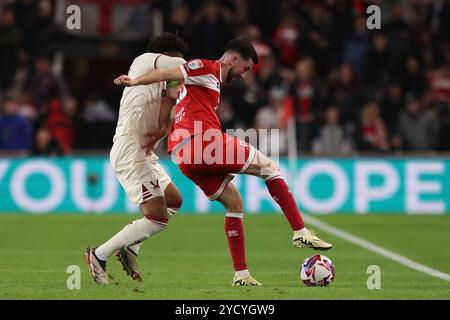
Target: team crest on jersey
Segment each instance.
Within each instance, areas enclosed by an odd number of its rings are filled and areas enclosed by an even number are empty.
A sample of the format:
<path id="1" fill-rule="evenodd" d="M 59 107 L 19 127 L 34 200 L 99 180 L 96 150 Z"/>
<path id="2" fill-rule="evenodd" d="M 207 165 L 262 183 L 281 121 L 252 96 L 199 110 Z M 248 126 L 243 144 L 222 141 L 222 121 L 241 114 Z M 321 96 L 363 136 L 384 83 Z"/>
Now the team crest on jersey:
<path id="1" fill-rule="evenodd" d="M 202 64 L 201 60 L 198 59 L 190 61 L 187 65 L 190 71 L 191 70 L 195 70 L 203 67 L 203 62 Z"/>

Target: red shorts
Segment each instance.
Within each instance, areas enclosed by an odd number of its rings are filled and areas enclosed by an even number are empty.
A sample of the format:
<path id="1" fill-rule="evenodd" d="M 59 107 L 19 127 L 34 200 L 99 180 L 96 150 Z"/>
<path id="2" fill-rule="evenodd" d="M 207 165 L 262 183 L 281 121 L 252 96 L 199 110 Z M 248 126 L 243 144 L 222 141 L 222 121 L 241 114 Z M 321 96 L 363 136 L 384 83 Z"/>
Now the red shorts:
<path id="1" fill-rule="evenodd" d="M 175 158 L 181 171 L 201 189 L 210 200 L 216 200 L 222 193 L 227 185 L 233 178 L 233 173 L 241 173 L 245 172 L 253 160 L 255 153 L 255 149 L 247 143 L 235 137 L 222 133 L 211 139 L 206 140 L 205 136 L 199 135 L 192 137 L 189 142 L 182 142 L 173 150 L 172 154 Z"/>

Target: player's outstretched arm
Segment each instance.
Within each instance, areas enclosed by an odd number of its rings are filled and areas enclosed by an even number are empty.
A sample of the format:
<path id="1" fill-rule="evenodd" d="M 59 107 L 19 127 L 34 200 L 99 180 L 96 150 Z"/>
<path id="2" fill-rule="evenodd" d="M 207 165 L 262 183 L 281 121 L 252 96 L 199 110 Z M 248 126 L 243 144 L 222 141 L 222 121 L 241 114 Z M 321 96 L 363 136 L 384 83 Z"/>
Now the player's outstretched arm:
<path id="1" fill-rule="evenodd" d="M 116 85 L 129 86 L 147 85 L 164 81 L 183 81 L 183 74 L 179 67 L 175 68 L 169 69 L 157 69 L 143 75 L 134 79 L 131 78 L 127 75 L 123 75 L 115 79 L 114 82 Z"/>

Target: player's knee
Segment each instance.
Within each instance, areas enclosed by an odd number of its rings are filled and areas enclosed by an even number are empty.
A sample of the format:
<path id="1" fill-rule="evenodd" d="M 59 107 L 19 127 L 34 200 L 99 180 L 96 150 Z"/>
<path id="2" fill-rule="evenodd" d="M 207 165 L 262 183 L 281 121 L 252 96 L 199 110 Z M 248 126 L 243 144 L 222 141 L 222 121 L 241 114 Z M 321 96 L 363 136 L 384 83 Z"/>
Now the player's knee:
<path id="1" fill-rule="evenodd" d="M 144 219 L 145 218 L 150 221 L 157 224 L 161 229 L 165 229 L 169 221 L 169 218 L 166 211 L 166 213 L 163 215 L 144 215 Z"/>
<path id="2" fill-rule="evenodd" d="M 179 192 L 175 195 L 172 195 L 170 199 L 166 199 L 167 203 L 167 213 L 169 218 L 174 215 L 177 214 L 182 205 L 183 200 L 181 195 Z"/>
<path id="3" fill-rule="evenodd" d="M 145 214 L 144 215 L 145 218 L 150 220 L 157 221 L 167 224 L 169 220 L 169 215 L 167 209 L 163 209 L 165 210 L 160 210 L 152 212 L 149 212 Z"/>
<path id="4" fill-rule="evenodd" d="M 243 201 L 241 196 L 239 192 L 235 192 L 229 200 L 225 205 L 227 212 L 233 212 L 238 213 L 243 212 Z"/>
<path id="5" fill-rule="evenodd" d="M 180 193 L 178 193 L 174 195 L 169 199 L 167 199 L 167 207 L 170 209 L 177 210 L 177 211 L 181 208 L 183 200 L 183 199 Z"/>
<path id="6" fill-rule="evenodd" d="M 260 169 L 261 175 L 266 181 L 278 176 L 281 176 L 281 172 L 276 162 L 270 159 L 265 163 L 261 165 Z"/>
<path id="7" fill-rule="evenodd" d="M 180 192 L 173 183 L 170 183 L 166 188 L 164 192 L 169 217 L 177 213 L 181 207 L 182 205 L 183 200 L 182 196 Z"/>
<path id="8" fill-rule="evenodd" d="M 169 216 L 167 211 L 167 207 L 165 201 L 163 197 L 158 197 L 144 203 L 140 205 L 140 208 L 145 218 L 162 222 L 167 223 Z"/>
<path id="9" fill-rule="evenodd" d="M 243 212 L 243 207 L 242 202 L 240 203 L 232 204 L 226 207 L 226 210 L 229 212 Z"/>

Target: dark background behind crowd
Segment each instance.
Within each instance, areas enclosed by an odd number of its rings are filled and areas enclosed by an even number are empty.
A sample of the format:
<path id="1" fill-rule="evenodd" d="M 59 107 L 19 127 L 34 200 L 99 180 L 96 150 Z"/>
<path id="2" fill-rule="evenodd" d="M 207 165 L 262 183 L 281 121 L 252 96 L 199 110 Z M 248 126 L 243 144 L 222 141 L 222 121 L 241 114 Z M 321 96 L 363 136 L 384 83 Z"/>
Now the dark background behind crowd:
<path id="1" fill-rule="evenodd" d="M 163 31 L 176 32 L 189 43 L 190 49 L 186 58 L 219 59 L 226 42 L 236 36 L 245 36 L 254 43 L 261 61 L 244 80 L 223 88 L 218 113 L 224 128 L 280 128 L 279 148 L 283 154 L 287 152 L 287 128 L 294 123 L 298 152 L 305 153 L 336 155 L 403 152 L 450 152 L 450 1 L 411 0 L 397 1 L 327 0 L 208 0 L 134 1 L 112 0 L 71 1 L 29 0 L 0 0 L 0 152 L 39 155 L 62 155 L 110 148 L 117 118 L 122 89 L 114 86 L 112 80 L 117 76 L 126 72 L 134 57 L 145 52 L 149 37 Z M 92 23 L 79 30 L 68 30 L 66 8 L 71 4 L 80 4 L 83 23 Z M 371 3 L 381 7 L 381 30 L 368 30 L 366 9 Z"/>

